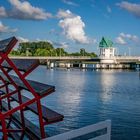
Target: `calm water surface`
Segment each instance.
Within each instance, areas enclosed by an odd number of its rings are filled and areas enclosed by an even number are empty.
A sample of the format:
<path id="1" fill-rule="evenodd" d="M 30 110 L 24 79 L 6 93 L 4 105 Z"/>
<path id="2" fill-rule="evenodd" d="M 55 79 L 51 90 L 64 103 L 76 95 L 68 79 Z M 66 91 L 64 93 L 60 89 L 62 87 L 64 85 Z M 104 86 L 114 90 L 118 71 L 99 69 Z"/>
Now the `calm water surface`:
<path id="1" fill-rule="evenodd" d="M 139 72 L 133 71 L 105 70 L 99 71 L 91 71 L 69 70 L 60 69 L 54 70 L 47 70 L 46 67 L 41 66 L 35 70 L 28 78 L 33 78 L 39 81 L 56 86 L 56 91 L 42 100 L 42 103 L 51 108 L 63 114 L 65 118 L 63 122 L 57 123 L 55 125 L 51 125 L 46 128 L 47 132 L 51 135 L 54 135 L 85 126 L 96 123 L 103 120 L 108 119 L 112 119 L 112 140 L 140 140 L 140 81 Z"/>

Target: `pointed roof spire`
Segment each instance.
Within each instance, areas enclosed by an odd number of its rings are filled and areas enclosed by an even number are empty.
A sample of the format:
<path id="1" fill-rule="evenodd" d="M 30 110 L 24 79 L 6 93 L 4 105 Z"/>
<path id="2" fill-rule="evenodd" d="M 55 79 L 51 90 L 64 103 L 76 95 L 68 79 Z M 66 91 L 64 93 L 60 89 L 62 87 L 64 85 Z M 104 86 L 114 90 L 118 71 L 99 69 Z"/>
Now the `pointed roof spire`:
<path id="1" fill-rule="evenodd" d="M 108 48 L 113 47 L 113 42 L 110 40 L 104 37 L 102 37 L 102 39 L 99 44 L 99 47 L 104 48 Z"/>

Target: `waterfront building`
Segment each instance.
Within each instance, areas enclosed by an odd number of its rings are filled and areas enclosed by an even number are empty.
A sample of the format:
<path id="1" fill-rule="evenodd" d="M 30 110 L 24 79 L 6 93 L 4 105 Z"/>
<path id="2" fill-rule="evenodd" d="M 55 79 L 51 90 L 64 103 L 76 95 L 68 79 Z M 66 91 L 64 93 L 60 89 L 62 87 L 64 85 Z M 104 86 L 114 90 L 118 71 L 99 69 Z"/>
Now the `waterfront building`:
<path id="1" fill-rule="evenodd" d="M 115 47 L 113 47 L 113 42 L 110 40 L 104 37 L 103 36 L 99 44 L 100 51 L 99 55 L 100 61 L 100 65 L 99 63 L 100 67 L 105 68 L 107 65 L 107 67 L 111 67 L 112 64 L 116 63 L 115 62 L 113 58 L 115 55 Z M 111 64 L 110 66 L 107 64 Z"/>
<path id="2" fill-rule="evenodd" d="M 102 37 L 102 39 L 99 44 L 100 52 L 99 56 L 102 57 L 106 58 L 110 58 L 115 56 L 115 48 L 113 46 L 113 42 L 110 40 L 104 37 Z"/>

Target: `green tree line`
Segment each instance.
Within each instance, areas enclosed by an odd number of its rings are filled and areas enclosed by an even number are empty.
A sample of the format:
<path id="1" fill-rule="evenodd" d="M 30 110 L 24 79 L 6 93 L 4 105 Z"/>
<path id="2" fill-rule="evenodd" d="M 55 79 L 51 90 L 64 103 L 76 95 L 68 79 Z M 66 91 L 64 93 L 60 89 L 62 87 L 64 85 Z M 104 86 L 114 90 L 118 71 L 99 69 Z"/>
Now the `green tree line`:
<path id="1" fill-rule="evenodd" d="M 64 48 L 54 48 L 52 44 L 48 42 L 44 41 L 39 41 L 41 42 L 30 42 L 20 43 L 18 48 L 17 49 L 12 51 L 11 54 L 11 55 L 18 56 L 87 56 L 96 57 L 97 55 L 93 52 L 90 53 L 85 51 L 85 49 L 80 49 L 80 51 L 78 52 L 70 53 L 65 51 Z"/>

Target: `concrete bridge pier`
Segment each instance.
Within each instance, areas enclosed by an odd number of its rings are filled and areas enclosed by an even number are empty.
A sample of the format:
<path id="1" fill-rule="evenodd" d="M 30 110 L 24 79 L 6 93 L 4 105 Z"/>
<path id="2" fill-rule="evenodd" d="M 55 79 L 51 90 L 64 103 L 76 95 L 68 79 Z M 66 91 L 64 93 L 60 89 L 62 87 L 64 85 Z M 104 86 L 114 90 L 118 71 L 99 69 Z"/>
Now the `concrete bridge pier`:
<path id="1" fill-rule="evenodd" d="M 54 62 L 52 62 L 51 61 L 50 66 L 51 69 L 54 68 Z"/>
<path id="2" fill-rule="evenodd" d="M 50 62 L 47 58 L 46 63 L 47 68 L 50 68 Z"/>
<path id="3" fill-rule="evenodd" d="M 136 64 L 136 69 L 140 71 L 140 64 Z"/>
<path id="4" fill-rule="evenodd" d="M 86 64 L 82 63 L 82 68 L 85 69 L 86 68 Z"/>
<path id="5" fill-rule="evenodd" d="M 71 66 L 71 64 L 70 63 L 66 63 L 66 67 L 68 70 Z"/>

